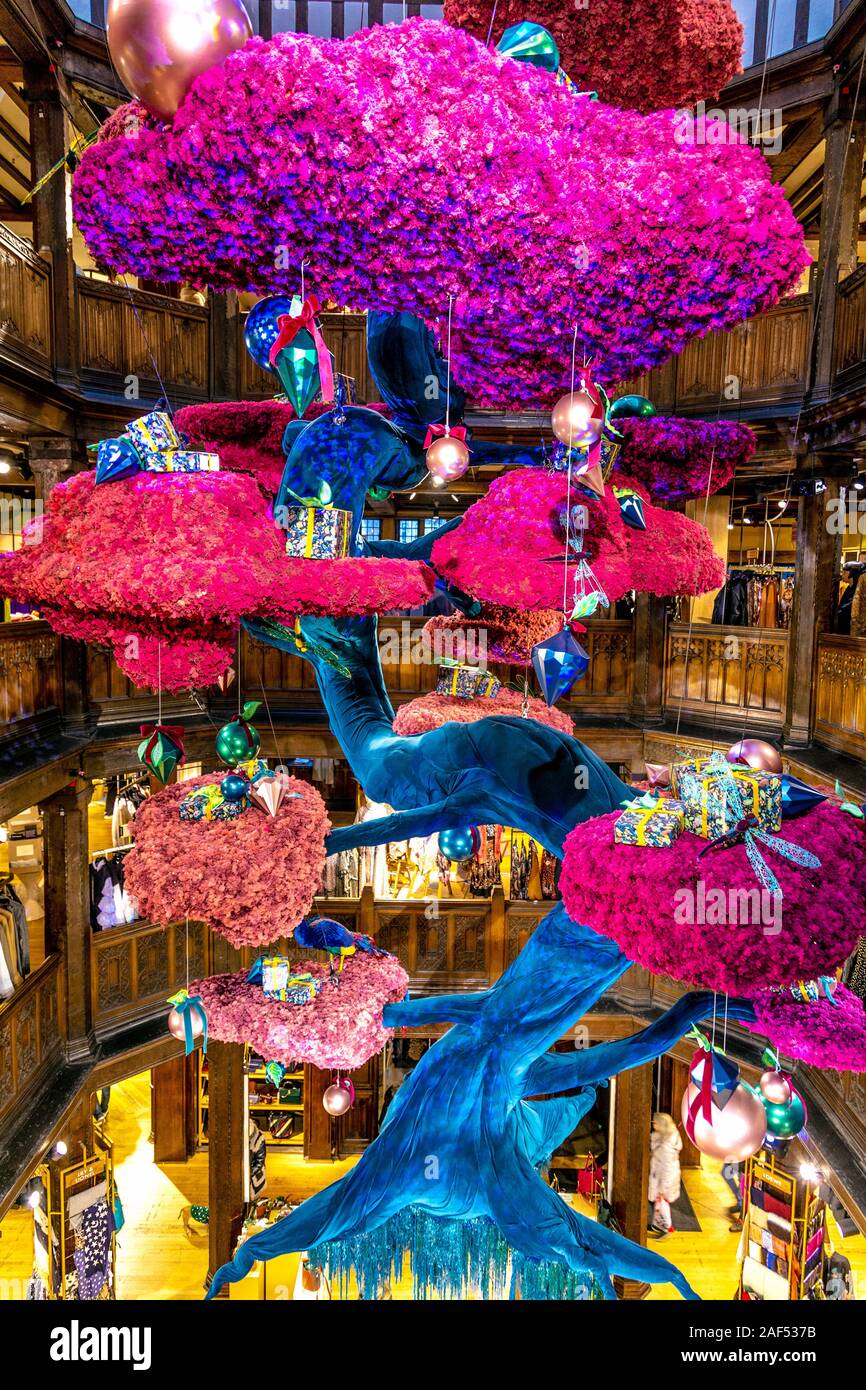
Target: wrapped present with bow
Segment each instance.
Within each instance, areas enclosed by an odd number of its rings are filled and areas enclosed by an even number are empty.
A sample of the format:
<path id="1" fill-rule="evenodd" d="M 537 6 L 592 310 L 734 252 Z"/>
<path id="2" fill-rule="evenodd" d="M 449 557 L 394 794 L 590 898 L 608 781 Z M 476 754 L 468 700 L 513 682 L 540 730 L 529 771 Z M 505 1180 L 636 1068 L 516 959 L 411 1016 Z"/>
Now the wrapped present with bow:
<path id="1" fill-rule="evenodd" d="M 296 505 L 282 504 L 277 509 L 276 520 L 286 533 L 286 553 L 297 558 L 332 559 L 348 556 L 352 538 L 352 511 L 333 507 L 330 485 L 323 480 L 317 496 L 303 497 L 286 488 L 284 493 Z"/>
<path id="2" fill-rule="evenodd" d="M 478 673 L 475 695 L 482 698 L 493 699 L 498 695 L 501 689 L 501 683 L 491 672 L 483 671 Z"/>
<path id="3" fill-rule="evenodd" d="M 748 810 L 741 795 L 743 779 L 734 774 L 749 771 L 726 764 L 723 760 L 715 770 L 720 778 L 726 777 L 727 783 L 725 791 L 729 811 L 736 816 L 735 825 L 708 842 L 698 853 L 698 861 L 707 853 L 743 844 L 750 865 L 760 886 L 774 898 L 783 899 L 783 893 L 777 878 L 763 855 L 768 850 L 800 869 L 820 870 L 821 861 L 817 856 L 797 845 L 761 828 L 757 814 Z"/>
<path id="4" fill-rule="evenodd" d="M 684 809 L 681 802 L 669 799 L 663 800 L 647 795 L 622 803 L 623 809 L 614 824 L 614 843 L 651 847 L 672 847 L 676 842 L 684 829 Z"/>
<path id="5" fill-rule="evenodd" d="M 181 449 L 180 437 L 169 414 L 161 411 L 154 411 L 131 422 L 128 426 L 125 433 L 144 460 L 148 455 Z"/>
<path id="6" fill-rule="evenodd" d="M 480 674 L 478 668 L 454 661 L 442 660 L 439 665 L 436 688 L 436 693 L 466 699 L 475 698 Z"/>
<path id="7" fill-rule="evenodd" d="M 688 774 L 699 774 L 709 766 L 717 766 L 719 761 L 719 754 L 715 753 L 711 755 L 699 756 L 672 761 L 670 772 L 670 779 L 673 796 L 680 797 L 680 778 Z"/>
<path id="8" fill-rule="evenodd" d="M 759 829 L 775 833 L 782 827 L 782 790 L 780 776 L 765 771 L 732 765 L 720 758 L 703 767 L 699 773 L 681 773 L 678 779 L 679 795 L 685 807 L 685 829 L 704 839 L 715 839 L 731 830 L 742 816 L 741 805 L 747 815 L 754 816 Z M 731 784 L 737 787 L 738 797 L 731 798 Z"/>
<path id="9" fill-rule="evenodd" d="M 219 455 L 215 453 L 177 449 L 173 449 L 160 453 L 151 453 L 146 456 L 145 471 L 163 473 L 191 473 L 220 470 L 220 462 Z"/>
<path id="10" fill-rule="evenodd" d="M 309 972 L 295 972 L 287 956 L 274 955 L 259 957 L 249 971 L 246 982 L 250 984 L 260 984 L 264 997 L 276 1001 L 302 1005 L 313 1002 L 323 983 Z"/>
<path id="11" fill-rule="evenodd" d="M 227 821 L 236 819 L 249 807 L 246 798 L 236 801 L 228 801 L 221 791 L 218 783 L 196 788 L 186 794 L 179 804 L 179 818 L 184 821 Z"/>
<path id="12" fill-rule="evenodd" d="M 186 449 L 168 412 L 154 411 L 131 422 L 125 433 L 117 438 L 101 441 L 95 446 L 97 456 L 96 483 L 112 482 L 133 476 L 141 472 L 177 472 L 190 473 L 206 471 L 220 471 L 219 454 Z"/>
<path id="13" fill-rule="evenodd" d="M 812 980 L 801 980 L 790 986 L 790 993 L 794 999 L 807 1003 L 816 1003 L 824 999 L 836 1007 L 840 1006 L 835 997 L 838 981 L 833 977 L 824 975 Z"/>
<path id="14" fill-rule="evenodd" d="M 334 386 L 331 356 L 324 342 L 317 318 L 320 306 L 317 296 L 311 295 L 305 299 L 298 313 L 278 316 L 277 321 L 278 334 L 270 348 L 269 363 L 278 375 L 285 392 L 299 420 L 319 393 L 326 404 L 334 401 Z"/>
<path id="15" fill-rule="evenodd" d="M 203 1002 L 199 995 L 190 995 L 187 989 L 182 989 L 167 1000 L 173 1007 L 172 1012 L 169 1016 L 169 1026 L 172 1031 L 172 1023 L 182 1023 L 185 1048 L 185 1055 L 190 1055 L 194 1048 L 196 1033 L 200 1030 L 202 1038 L 202 1053 L 207 1054 L 208 1030 L 207 1016 Z"/>

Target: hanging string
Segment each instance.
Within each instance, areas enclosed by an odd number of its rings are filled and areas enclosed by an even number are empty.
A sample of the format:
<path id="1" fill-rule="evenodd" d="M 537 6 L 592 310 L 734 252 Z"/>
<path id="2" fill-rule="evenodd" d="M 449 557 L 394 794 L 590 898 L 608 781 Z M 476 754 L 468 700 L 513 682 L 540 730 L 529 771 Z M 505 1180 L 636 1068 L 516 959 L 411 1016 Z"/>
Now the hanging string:
<path id="1" fill-rule="evenodd" d="M 570 540 L 571 514 L 570 500 L 571 486 L 571 473 L 572 461 L 571 452 L 573 436 L 573 416 L 570 412 L 569 419 L 569 433 L 567 467 L 567 482 L 564 571 L 563 590 L 563 622 L 566 621 L 568 567 Z M 570 392 L 573 397 L 574 392 L 576 365 L 576 345 L 579 327 L 576 323 L 573 336 L 571 362 L 571 379 Z"/>
<path id="2" fill-rule="evenodd" d="M 725 991 L 724 1018 L 723 1047 L 723 1051 L 727 1051 L 728 1008 L 729 996 Z"/>
<path id="3" fill-rule="evenodd" d="M 162 720 L 162 698 L 161 675 L 161 640 L 158 640 L 158 711 L 157 722 L 161 724 Z"/>
<path id="4" fill-rule="evenodd" d="M 691 640 L 693 627 L 695 603 L 694 599 L 690 605 L 689 623 L 687 632 L 684 669 L 675 732 L 675 740 L 678 740 L 683 709 L 687 688 L 688 670 L 691 653 Z M 715 444 L 712 450 L 708 475 L 703 514 L 703 525 L 706 526 L 709 500 L 711 493 L 714 468 Z M 700 562 L 698 558 L 695 574 L 695 583 L 697 583 L 698 569 Z"/>
<path id="5" fill-rule="evenodd" d="M 189 992 L 190 977 L 189 946 L 189 917 L 187 916 L 185 923 L 185 963 L 186 985 L 187 994 Z"/>
<path id="6" fill-rule="evenodd" d="M 300 265 L 301 298 L 302 304 L 306 301 L 305 281 L 305 269 L 310 263 L 306 257 L 302 257 Z"/>
<path id="7" fill-rule="evenodd" d="M 128 295 L 131 307 L 144 343 L 147 354 L 160 388 L 161 395 L 165 403 L 167 412 L 173 420 L 173 413 L 167 389 L 161 375 L 134 297 L 134 291 L 130 288 L 125 274 L 121 276 L 123 285 Z"/>
<path id="8" fill-rule="evenodd" d="M 497 10 L 498 0 L 494 0 L 486 42 L 486 48 L 490 46 Z"/>
<path id="9" fill-rule="evenodd" d="M 447 437 L 450 433 L 450 394 L 451 372 L 451 349 L 452 327 L 452 312 L 454 300 L 454 295 L 449 295 L 447 330 L 447 353 L 446 362 L 447 366 L 446 377 L 446 408 L 445 431 Z"/>
<path id="10" fill-rule="evenodd" d="M 265 708 L 272 735 L 274 747 L 274 758 L 280 757 L 277 743 L 275 730 L 263 681 L 263 677 L 260 676 L 260 686 L 262 694 L 262 698 Z"/>

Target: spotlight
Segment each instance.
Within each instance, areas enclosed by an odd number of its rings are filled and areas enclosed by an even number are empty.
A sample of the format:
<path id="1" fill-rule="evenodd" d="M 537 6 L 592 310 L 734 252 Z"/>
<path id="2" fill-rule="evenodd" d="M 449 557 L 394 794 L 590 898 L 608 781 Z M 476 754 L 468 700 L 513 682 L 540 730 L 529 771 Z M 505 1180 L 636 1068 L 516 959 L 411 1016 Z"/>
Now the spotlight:
<path id="1" fill-rule="evenodd" d="M 734 530 L 735 526 L 733 522 L 729 522 L 727 528 L 730 531 Z"/>
<path id="2" fill-rule="evenodd" d="M 805 1181 L 811 1183 L 816 1183 L 820 1181 L 822 1177 L 821 1171 L 811 1163 L 802 1163 L 799 1172 L 801 1178 Z"/>
<path id="3" fill-rule="evenodd" d="M 439 488 L 444 487 L 446 480 L 437 476 L 431 476 L 431 483 L 434 488 Z"/>
<path id="4" fill-rule="evenodd" d="M 799 496 L 805 497 L 816 496 L 821 494 L 826 491 L 826 484 L 823 479 L 808 478 L 810 479 L 804 479 L 796 480 L 794 486 L 794 493 Z"/>
<path id="5" fill-rule="evenodd" d="M 862 491 L 866 485 L 864 481 L 862 476 L 858 476 L 853 483 L 853 488 L 858 491 Z"/>
<path id="6" fill-rule="evenodd" d="M 751 525 L 752 523 L 751 518 L 745 515 L 743 517 L 743 525 Z"/>
<path id="7" fill-rule="evenodd" d="M 53 1152 L 54 1156 L 59 1158 L 65 1156 L 68 1151 L 68 1147 L 65 1141 L 60 1140 L 54 1145 Z"/>
<path id="8" fill-rule="evenodd" d="M 0 457 L 0 474 L 5 475 L 9 474 L 11 471 L 11 465 L 6 458 Z"/>
<path id="9" fill-rule="evenodd" d="M 29 1194 L 27 1200 L 27 1205 L 34 1210 L 41 1205 L 41 1190 L 37 1189 Z"/>
<path id="10" fill-rule="evenodd" d="M 410 495 L 409 500 L 414 500 L 417 494 L 413 491 Z"/>

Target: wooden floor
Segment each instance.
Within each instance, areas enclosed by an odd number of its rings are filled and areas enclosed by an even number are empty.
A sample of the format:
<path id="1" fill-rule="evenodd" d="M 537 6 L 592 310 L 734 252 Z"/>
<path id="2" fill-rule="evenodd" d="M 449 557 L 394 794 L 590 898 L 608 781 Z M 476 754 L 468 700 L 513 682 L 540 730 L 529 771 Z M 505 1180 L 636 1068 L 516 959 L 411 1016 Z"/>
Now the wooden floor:
<path id="1" fill-rule="evenodd" d="M 154 1165 L 150 1137 L 150 1073 L 145 1073 L 113 1088 L 105 1130 L 115 1147 L 117 1183 L 127 1221 L 117 1240 L 117 1296 L 123 1300 L 200 1300 L 208 1263 L 208 1235 L 205 1227 L 194 1228 L 188 1237 L 178 1216 L 182 1205 L 208 1202 L 207 1154 L 198 1154 L 187 1163 Z M 723 1180 L 710 1168 L 684 1171 L 685 1186 L 702 1229 L 699 1233 L 675 1233 L 653 1244 L 683 1272 L 703 1299 L 729 1301 L 735 1292 L 738 1235 L 728 1231 L 731 1195 Z M 302 1200 L 348 1171 L 354 1160 L 334 1164 L 306 1162 L 298 1156 L 271 1150 L 267 1160 L 267 1193 Z M 0 1225 L 0 1296 L 23 1298 L 32 1265 L 32 1218 L 28 1209 L 14 1208 Z M 858 1236 L 842 1241 L 833 1222 L 834 1245 L 848 1255 L 854 1269 L 858 1295 L 866 1300 L 866 1239 Z M 392 1286 L 394 1300 L 411 1299 L 411 1284 L 407 1275 Z M 653 1288 L 648 1298 L 663 1301 L 680 1297 L 669 1285 Z"/>

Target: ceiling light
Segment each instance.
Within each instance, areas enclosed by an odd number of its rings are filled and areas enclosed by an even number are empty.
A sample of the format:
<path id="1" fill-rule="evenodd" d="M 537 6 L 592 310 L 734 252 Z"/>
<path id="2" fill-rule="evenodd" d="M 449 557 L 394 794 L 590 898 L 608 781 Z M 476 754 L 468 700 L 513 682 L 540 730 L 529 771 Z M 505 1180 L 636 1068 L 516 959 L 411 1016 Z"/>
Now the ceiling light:
<path id="1" fill-rule="evenodd" d="M 28 1206 L 34 1210 L 41 1205 L 41 1190 L 35 1190 L 28 1195 L 27 1202 Z"/>
<path id="2" fill-rule="evenodd" d="M 858 491 L 863 490 L 865 485 L 862 476 L 855 479 L 853 484 L 853 488 Z"/>
<path id="3" fill-rule="evenodd" d="M 0 459 L 0 474 L 5 475 L 11 473 L 11 464 L 5 459 Z"/>
<path id="4" fill-rule="evenodd" d="M 444 487 L 445 483 L 445 479 L 435 476 L 431 476 L 431 483 L 434 488 L 439 488 Z"/>
<path id="5" fill-rule="evenodd" d="M 59 1140 L 54 1146 L 53 1152 L 55 1157 L 62 1157 L 66 1155 L 69 1150 L 65 1141 Z"/>
<path id="6" fill-rule="evenodd" d="M 452 493 L 451 498 L 455 503 L 459 503 L 460 500 L 458 496 Z"/>
<path id="7" fill-rule="evenodd" d="M 414 500 L 417 494 L 413 491 L 410 495 L 409 500 Z"/>
<path id="8" fill-rule="evenodd" d="M 812 1164 L 808 1163 L 803 1163 L 800 1167 L 800 1176 L 805 1182 L 815 1183 L 821 1180 L 822 1175 L 819 1169 Z"/>
<path id="9" fill-rule="evenodd" d="M 752 519 L 745 515 L 743 517 L 743 525 L 750 525 L 752 524 L 751 520 Z"/>

